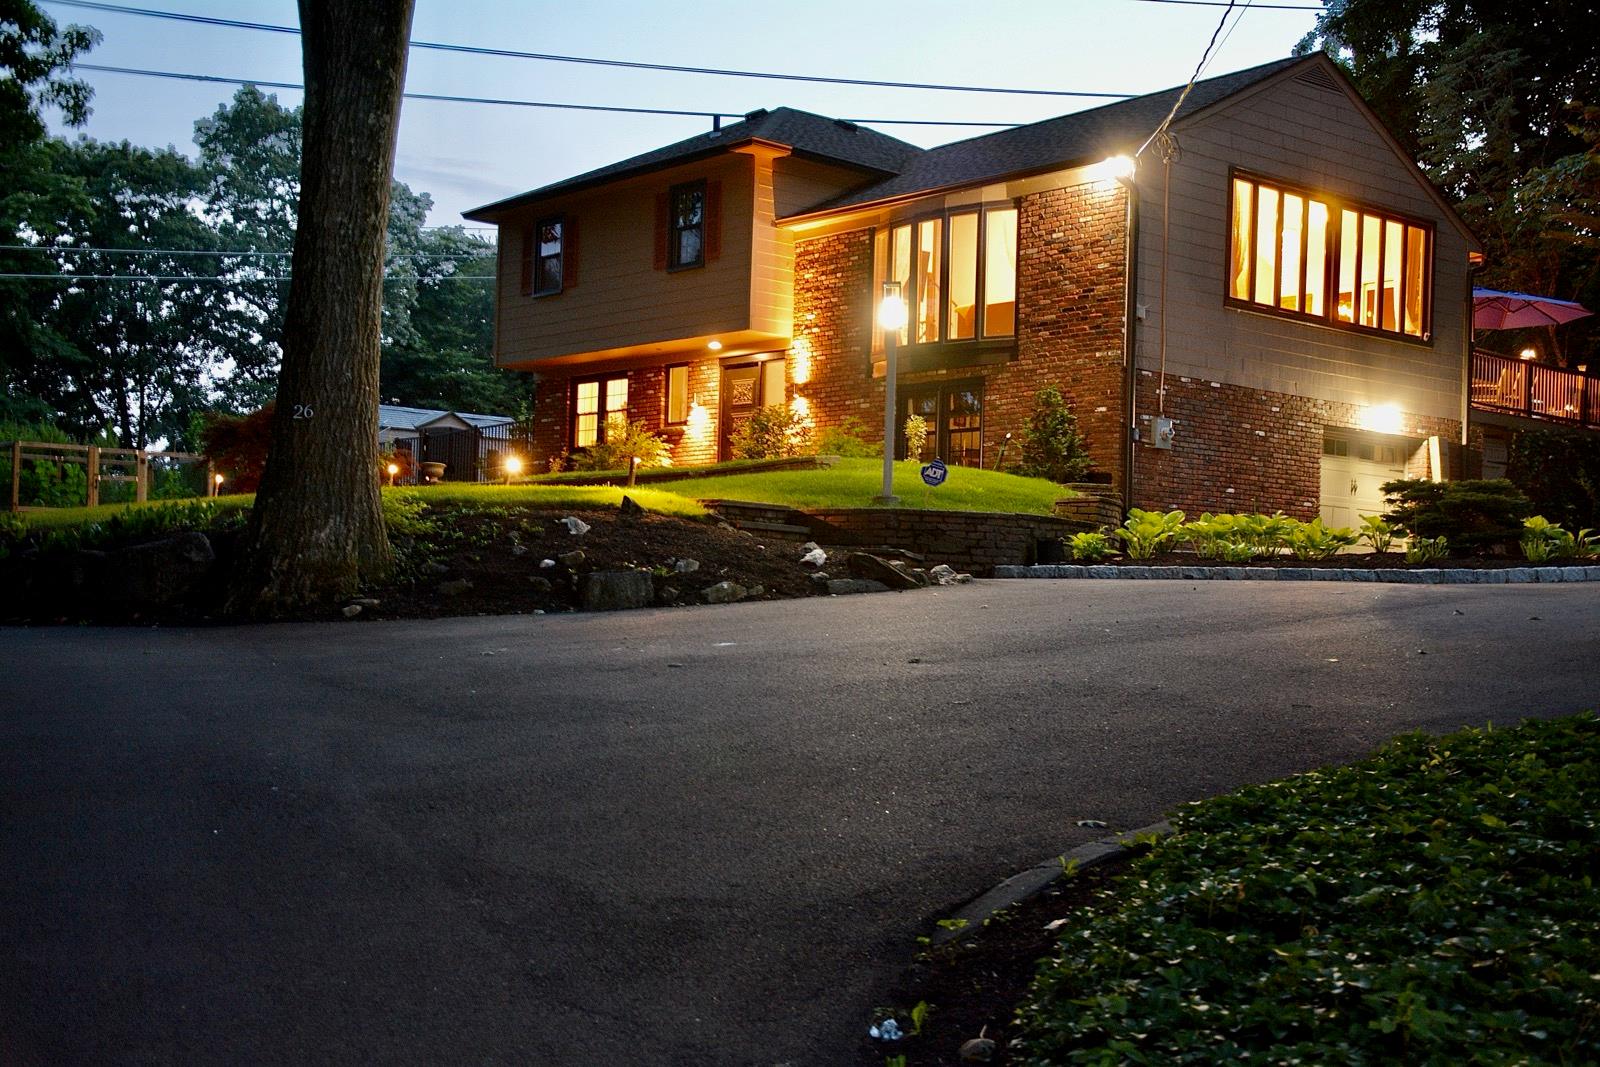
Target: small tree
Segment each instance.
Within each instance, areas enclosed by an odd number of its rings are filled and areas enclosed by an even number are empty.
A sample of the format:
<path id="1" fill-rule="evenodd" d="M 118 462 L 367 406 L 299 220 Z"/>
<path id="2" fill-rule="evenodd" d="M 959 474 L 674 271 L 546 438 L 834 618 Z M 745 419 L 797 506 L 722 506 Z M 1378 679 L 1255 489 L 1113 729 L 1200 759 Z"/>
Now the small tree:
<path id="1" fill-rule="evenodd" d="M 1029 422 L 1022 432 L 1022 454 L 1016 472 L 1028 476 L 1045 478 L 1058 483 L 1067 483 L 1081 480 L 1090 468 L 1091 462 L 1074 416 L 1060 390 L 1054 386 L 1047 386 L 1038 392 Z"/>
<path id="2" fill-rule="evenodd" d="M 573 469 L 583 471 L 627 470 L 631 458 L 638 457 L 641 467 L 660 467 L 670 464 L 670 448 L 664 440 L 651 431 L 643 421 L 634 421 L 623 427 L 609 427 L 606 442 L 595 444 L 573 454 L 570 461 Z"/>
<path id="3" fill-rule="evenodd" d="M 907 459 L 920 459 L 929 431 L 928 423 L 922 416 L 913 414 L 907 417 L 904 422 L 903 429 L 907 445 Z"/>
<path id="4" fill-rule="evenodd" d="M 749 459 L 779 458 L 806 455 L 813 450 L 813 440 L 810 426 L 803 416 L 783 404 L 760 407 L 737 427 L 730 438 L 730 447 L 734 458 Z"/>

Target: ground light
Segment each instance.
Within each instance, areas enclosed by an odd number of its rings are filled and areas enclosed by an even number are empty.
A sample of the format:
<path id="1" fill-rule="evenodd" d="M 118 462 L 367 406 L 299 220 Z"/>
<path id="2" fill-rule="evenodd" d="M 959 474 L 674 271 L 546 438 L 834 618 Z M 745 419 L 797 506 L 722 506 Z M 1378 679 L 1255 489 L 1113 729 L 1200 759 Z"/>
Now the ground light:
<path id="1" fill-rule="evenodd" d="M 386 468 L 389 480 L 389 485 L 392 489 L 395 483 L 395 479 L 400 469 L 398 465 L 394 463 L 389 463 Z"/>
<path id="2" fill-rule="evenodd" d="M 503 465 L 506 477 L 506 484 L 509 485 L 513 477 L 521 473 L 523 465 L 521 458 L 514 455 L 506 457 Z"/>
<path id="3" fill-rule="evenodd" d="M 897 348 L 900 330 L 907 324 L 907 309 L 904 301 L 902 283 L 895 281 L 883 282 L 882 297 L 878 312 L 878 322 L 884 332 L 885 348 L 885 409 L 883 455 L 883 477 L 882 492 L 876 499 L 885 505 L 896 503 L 897 499 L 893 494 L 893 467 L 896 432 L 896 405 Z"/>
<path id="4" fill-rule="evenodd" d="M 220 488 L 225 479 L 223 474 L 217 473 L 213 475 L 211 490 L 211 496 L 215 497 L 220 494 Z"/>

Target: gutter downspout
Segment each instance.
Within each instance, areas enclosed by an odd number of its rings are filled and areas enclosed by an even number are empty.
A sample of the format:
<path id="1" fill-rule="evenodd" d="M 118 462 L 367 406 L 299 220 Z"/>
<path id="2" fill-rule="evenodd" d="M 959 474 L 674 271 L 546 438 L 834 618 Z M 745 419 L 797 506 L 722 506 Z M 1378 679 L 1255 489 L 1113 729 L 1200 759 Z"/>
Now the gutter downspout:
<path id="1" fill-rule="evenodd" d="M 1125 191 L 1126 203 L 1125 238 L 1125 302 L 1123 330 L 1123 351 L 1127 420 L 1124 434 L 1122 464 L 1123 483 L 1122 508 L 1124 515 L 1134 506 L 1135 445 L 1138 433 L 1136 391 L 1137 294 L 1138 290 L 1138 200 L 1137 171 L 1132 179 L 1121 183 Z"/>

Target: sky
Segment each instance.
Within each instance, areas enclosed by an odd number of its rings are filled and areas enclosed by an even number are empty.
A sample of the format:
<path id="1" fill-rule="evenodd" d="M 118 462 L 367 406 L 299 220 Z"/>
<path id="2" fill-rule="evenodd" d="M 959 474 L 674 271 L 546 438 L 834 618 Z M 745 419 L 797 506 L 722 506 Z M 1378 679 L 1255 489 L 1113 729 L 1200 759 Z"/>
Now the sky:
<path id="1" fill-rule="evenodd" d="M 815 0 L 793 5 L 730 0 L 671 5 L 640 0 L 416 0 L 412 40 L 676 65 L 883 80 L 1061 90 L 1146 93 L 1186 82 L 1223 14 L 1223 7 L 1135 0 L 1005 0 L 874 4 L 853 0 Z M 409 92 L 732 113 L 787 106 L 841 118 L 1030 122 L 1106 103 L 1092 99 L 827 85 L 414 50 L 406 73 Z M 395 177 L 435 199 L 429 225 L 459 225 L 463 211 L 708 130 L 708 118 L 577 112 L 407 99 L 403 107 Z M 104 65 L 295 83 L 302 81 L 297 35 L 201 25 L 38 2 L 57 22 L 95 26 L 105 38 L 83 61 Z M 193 156 L 193 123 L 231 98 L 235 86 L 82 71 L 95 90 L 92 116 L 80 132 L 96 139 L 176 148 Z M 1206 77 L 1286 57 L 1315 22 L 1315 11 L 1252 7 L 1232 16 Z M 286 26 L 298 25 L 295 0 L 108 0 L 117 4 Z M 923 147 L 985 133 L 970 126 L 874 126 Z M 300 90 L 271 90 L 287 106 L 301 103 Z M 1312 4 L 1315 0 L 1272 0 L 1280 4 Z"/>

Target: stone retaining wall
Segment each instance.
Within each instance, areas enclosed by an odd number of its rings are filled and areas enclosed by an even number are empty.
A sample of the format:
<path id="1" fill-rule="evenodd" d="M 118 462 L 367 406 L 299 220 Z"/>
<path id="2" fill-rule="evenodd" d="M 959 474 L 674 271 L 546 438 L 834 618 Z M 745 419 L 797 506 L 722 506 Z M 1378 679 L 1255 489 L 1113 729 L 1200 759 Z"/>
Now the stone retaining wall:
<path id="1" fill-rule="evenodd" d="M 1193 566 L 1082 565 L 1043 565 L 1035 566 L 999 566 L 993 571 L 996 578 L 1051 579 L 1133 579 L 1274 581 L 1350 581 L 1398 584 L 1498 584 L 1600 582 L 1600 566 L 1553 566 L 1497 568 L 1422 568 L 1412 569 Z"/>

